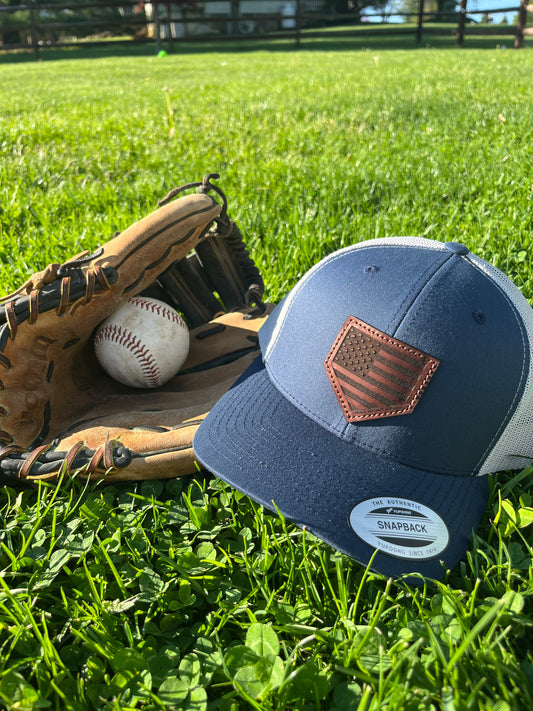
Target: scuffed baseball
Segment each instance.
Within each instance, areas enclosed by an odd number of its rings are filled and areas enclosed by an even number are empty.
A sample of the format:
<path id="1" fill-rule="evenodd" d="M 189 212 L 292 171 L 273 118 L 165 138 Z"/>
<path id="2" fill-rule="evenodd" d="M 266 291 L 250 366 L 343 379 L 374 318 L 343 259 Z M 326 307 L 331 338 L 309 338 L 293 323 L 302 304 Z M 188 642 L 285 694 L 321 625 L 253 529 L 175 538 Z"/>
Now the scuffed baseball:
<path id="1" fill-rule="evenodd" d="M 131 297 L 127 302 L 100 324 L 95 333 L 94 348 L 98 360 L 107 373 L 122 384 L 137 388 L 156 388 L 166 383 L 181 369 L 187 357 L 190 343 L 189 331 L 185 322 L 177 311 L 165 303 L 156 299 L 142 296 Z"/>

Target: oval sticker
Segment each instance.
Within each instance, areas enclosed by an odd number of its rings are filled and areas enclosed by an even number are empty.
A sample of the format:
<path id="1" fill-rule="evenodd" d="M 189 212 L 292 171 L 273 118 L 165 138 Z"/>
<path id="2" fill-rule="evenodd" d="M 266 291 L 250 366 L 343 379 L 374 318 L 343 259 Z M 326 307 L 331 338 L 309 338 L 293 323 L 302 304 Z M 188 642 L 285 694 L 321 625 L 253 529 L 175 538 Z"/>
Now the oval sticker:
<path id="1" fill-rule="evenodd" d="M 448 530 L 443 520 L 435 511 L 420 503 L 407 499 L 388 497 L 381 497 L 360 502 L 351 511 L 349 521 L 354 532 L 369 545 L 395 557 L 407 559 L 427 559 L 435 557 L 447 547 L 449 540 Z"/>

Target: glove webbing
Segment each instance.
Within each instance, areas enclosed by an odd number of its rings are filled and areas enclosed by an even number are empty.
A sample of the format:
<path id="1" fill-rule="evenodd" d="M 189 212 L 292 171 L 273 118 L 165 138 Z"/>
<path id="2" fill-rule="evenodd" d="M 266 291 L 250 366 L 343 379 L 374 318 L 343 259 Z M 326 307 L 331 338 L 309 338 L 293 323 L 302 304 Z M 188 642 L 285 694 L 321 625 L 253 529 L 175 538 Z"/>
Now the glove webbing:
<path id="1" fill-rule="evenodd" d="M 256 304 L 256 314 L 264 313 L 265 307 L 262 302 L 264 290 L 263 280 L 244 243 L 240 231 L 233 221 L 227 220 L 227 224 L 218 226 L 219 230 L 209 233 L 197 246 L 194 253 L 174 264 L 159 277 L 157 287 L 148 291 L 150 294 L 168 302 L 184 315 L 190 326 L 194 328 L 211 320 L 224 311 L 231 311 Z"/>

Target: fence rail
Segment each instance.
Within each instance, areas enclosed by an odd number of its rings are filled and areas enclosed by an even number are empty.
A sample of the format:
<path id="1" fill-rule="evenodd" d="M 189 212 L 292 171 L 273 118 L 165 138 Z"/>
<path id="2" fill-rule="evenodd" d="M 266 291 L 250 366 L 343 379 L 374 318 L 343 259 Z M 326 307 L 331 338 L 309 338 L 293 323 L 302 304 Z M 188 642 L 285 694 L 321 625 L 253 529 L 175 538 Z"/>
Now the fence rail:
<path id="1" fill-rule="evenodd" d="M 365 14 L 364 23 L 352 13 L 334 13 L 321 10 L 319 0 L 280 0 L 278 12 L 241 12 L 239 0 L 207 0 L 203 14 L 178 0 L 144 4 L 133 0 L 111 0 L 107 2 L 42 4 L 29 0 L 23 5 L 0 5 L 0 52 L 27 49 L 32 49 L 37 59 L 41 59 L 41 50 L 50 47 L 85 46 L 150 42 L 160 51 L 164 42 L 172 45 L 181 41 L 209 41 L 251 39 L 292 39 L 298 47 L 306 38 L 414 35 L 420 44 L 424 34 L 455 36 L 455 46 L 463 47 L 465 36 L 494 35 L 513 37 L 515 49 L 523 46 L 525 36 L 533 35 L 533 28 L 527 27 L 528 13 L 533 13 L 533 5 L 520 0 L 520 4 L 493 9 L 467 9 L 467 0 L 460 0 L 458 12 L 448 13 L 424 11 L 424 0 L 420 0 L 418 12 L 410 17 L 411 23 L 389 22 L 391 18 L 406 18 L 405 13 Z M 517 19 L 516 25 L 473 24 L 471 16 L 515 12 Z M 102 10 L 87 17 L 78 17 L 89 10 Z M 333 36 L 327 25 L 336 25 Z M 127 38 L 119 39 L 120 34 L 126 34 Z"/>

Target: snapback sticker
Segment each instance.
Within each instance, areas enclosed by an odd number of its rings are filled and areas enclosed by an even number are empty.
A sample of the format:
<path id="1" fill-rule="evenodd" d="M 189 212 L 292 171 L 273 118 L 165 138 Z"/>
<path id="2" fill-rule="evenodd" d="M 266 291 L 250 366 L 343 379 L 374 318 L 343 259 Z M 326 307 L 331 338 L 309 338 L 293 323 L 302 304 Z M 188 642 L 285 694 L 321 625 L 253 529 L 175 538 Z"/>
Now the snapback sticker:
<path id="1" fill-rule="evenodd" d="M 350 526 L 361 539 L 371 546 L 391 556 L 406 559 L 428 559 L 437 556 L 447 547 L 449 540 L 448 530 L 442 518 L 433 510 L 420 503 L 407 499 L 388 497 L 364 500 L 353 508 L 349 517 Z"/>
<path id="2" fill-rule="evenodd" d="M 351 315 L 344 324 L 326 358 L 324 365 L 329 379 L 346 420 L 350 423 L 408 414 L 413 411 L 439 364 L 437 359 L 376 329 Z"/>

